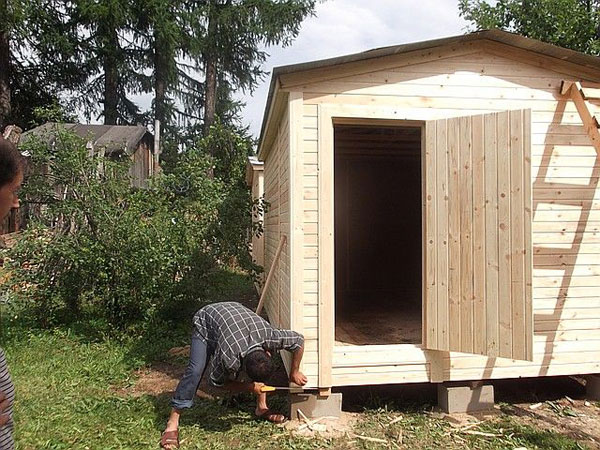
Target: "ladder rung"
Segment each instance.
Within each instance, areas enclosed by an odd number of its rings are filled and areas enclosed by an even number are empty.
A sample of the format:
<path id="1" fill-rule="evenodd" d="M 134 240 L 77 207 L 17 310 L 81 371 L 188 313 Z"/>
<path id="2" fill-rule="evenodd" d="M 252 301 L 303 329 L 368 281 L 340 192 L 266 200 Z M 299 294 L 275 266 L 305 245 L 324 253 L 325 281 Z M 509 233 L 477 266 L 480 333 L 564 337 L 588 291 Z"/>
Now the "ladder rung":
<path id="1" fill-rule="evenodd" d="M 583 87 L 581 90 L 583 95 L 586 100 L 591 100 L 600 99 L 600 88 L 595 88 Z"/>

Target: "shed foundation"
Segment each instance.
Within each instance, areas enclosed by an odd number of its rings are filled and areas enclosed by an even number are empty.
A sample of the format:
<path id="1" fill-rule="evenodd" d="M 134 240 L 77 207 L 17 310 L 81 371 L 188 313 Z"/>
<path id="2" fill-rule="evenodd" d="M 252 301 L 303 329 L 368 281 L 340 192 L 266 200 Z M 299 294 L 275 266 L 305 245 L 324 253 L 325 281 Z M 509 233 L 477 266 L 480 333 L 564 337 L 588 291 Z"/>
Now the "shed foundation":
<path id="1" fill-rule="evenodd" d="M 290 394 L 290 415 L 291 419 L 297 419 L 299 416 L 298 409 L 308 418 L 316 418 L 328 416 L 336 417 L 340 417 L 342 404 L 342 393 L 332 393 L 326 396 L 321 396 L 315 393 L 300 393 L 296 394 Z"/>
<path id="2" fill-rule="evenodd" d="M 438 405 L 445 413 L 461 413 L 491 409 L 494 405 L 494 391 L 492 385 L 474 384 L 451 385 L 445 383 L 438 385 Z"/>

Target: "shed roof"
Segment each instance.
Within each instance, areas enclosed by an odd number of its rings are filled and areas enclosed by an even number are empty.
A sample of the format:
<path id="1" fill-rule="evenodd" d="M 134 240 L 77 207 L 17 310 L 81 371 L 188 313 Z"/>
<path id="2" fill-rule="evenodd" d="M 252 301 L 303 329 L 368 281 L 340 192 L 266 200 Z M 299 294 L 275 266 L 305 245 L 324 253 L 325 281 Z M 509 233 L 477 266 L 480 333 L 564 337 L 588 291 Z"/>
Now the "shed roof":
<path id="1" fill-rule="evenodd" d="M 263 156 L 263 143 L 269 120 L 269 114 L 277 88 L 277 83 L 280 76 L 300 72 L 331 67 L 349 63 L 396 55 L 401 55 L 406 53 L 438 47 L 484 40 L 492 41 L 582 66 L 593 71 L 600 73 L 600 57 L 589 55 L 512 33 L 496 29 L 479 31 L 457 36 L 379 48 L 363 52 L 326 59 L 277 67 L 273 69 L 270 87 L 265 109 L 259 142 L 259 157 Z"/>
<path id="2" fill-rule="evenodd" d="M 61 126 L 84 139 L 90 140 L 95 148 L 100 147 L 106 148 L 106 154 L 116 154 L 122 152 L 130 154 L 134 153 L 140 143 L 148 133 L 149 137 L 151 135 L 145 126 L 100 125 L 71 123 L 62 123 L 48 122 L 22 134 L 20 143 L 24 143 L 34 135 L 51 145 L 54 142 L 56 129 Z M 150 138 L 149 143 L 153 142 Z"/>

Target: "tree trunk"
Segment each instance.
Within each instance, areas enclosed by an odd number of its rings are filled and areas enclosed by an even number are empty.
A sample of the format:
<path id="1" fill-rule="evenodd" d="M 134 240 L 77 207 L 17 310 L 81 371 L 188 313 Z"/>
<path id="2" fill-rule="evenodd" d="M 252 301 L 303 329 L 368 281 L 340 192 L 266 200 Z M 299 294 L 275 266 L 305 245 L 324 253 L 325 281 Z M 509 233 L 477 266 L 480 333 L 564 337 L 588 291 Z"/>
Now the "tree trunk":
<path id="1" fill-rule="evenodd" d="M 7 0 L 0 0 L 0 132 L 4 129 L 10 119 L 11 113 L 10 69 L 10 57 L 9 38 Z"/>
<path id="2" fill-rule="evenodd" d="M 167 61 L 165 59 L 164 51 L 166 51 L 166 43 L 162 42 L 158 32 L 155 31 L 154 36 L 154 66 L 155 78 L 154 82 L 155 98 L 155 120 L 159 120 L 162 124 L 166 124 L 166 104 L 165 106 L 168 71 Z"/>
<path id="3" fill-rule="evenodd" d="M 215 118 L 217 81 L 217 74 L 216 70 L 217 60 L 214 50 L 213 42 L 217 39 L 216 33 L 215 12 L 216 4 L 211 0 L 208 14 L 209 18 L 207 37 L 208 47 L 205 51 L 203 56 L 206 74 L 205 75 L 205 87 L 204 110 L 204 136 L 208 135 L 210 128 L 214 122 Z"/>
<path id="4" fill-rule="evenodd" d="M 204 134 L 208 135 L 210 128 L 213 124 L 215 119 L 216 99 L 216 90 L 217 86 L 216 77 L 216 68 L 215 59 L 211 56 L 207 56 L 205 59 L 206 74 L 205 87 L 205 105 L 204 128 Z"/>
<path id="5" fill-rule="evenodd" d="M 104 50 L 104 72 L 105 76 L 104 99 L 104 125 L 116 125 L 118 118 L 118 69 L 117 64 L 118 40 L 117 32 L 115 28 L 107 30 L 108 42 L 107 46 Z"/>

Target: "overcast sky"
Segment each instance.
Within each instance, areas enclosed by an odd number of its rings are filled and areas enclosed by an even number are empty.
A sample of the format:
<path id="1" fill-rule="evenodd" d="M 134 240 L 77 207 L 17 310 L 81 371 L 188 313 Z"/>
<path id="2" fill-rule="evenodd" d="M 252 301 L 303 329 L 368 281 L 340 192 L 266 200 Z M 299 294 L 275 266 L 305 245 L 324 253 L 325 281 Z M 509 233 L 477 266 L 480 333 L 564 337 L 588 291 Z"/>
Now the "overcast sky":
<path id="1" fill-rule="evenodd" d="M 458 16 L 458 0 L 327 0 L 317 5 L 315 17 L 306 19 L 296 40 L 287 48 L 272 47 L 266 50 L 270 55 L 265 64 L 264 68 L 269 74 L 252 95 L 243 95 L 246 106 L 243 112 L 243 122 L 248 125 L 255 136 L 259 136 L 270 81 L 270 73 L 273 67 L 310 61 L 360 52 L 380 47 L 395 45 L 463 34 L 467 31 L 467 23 Z"/>

